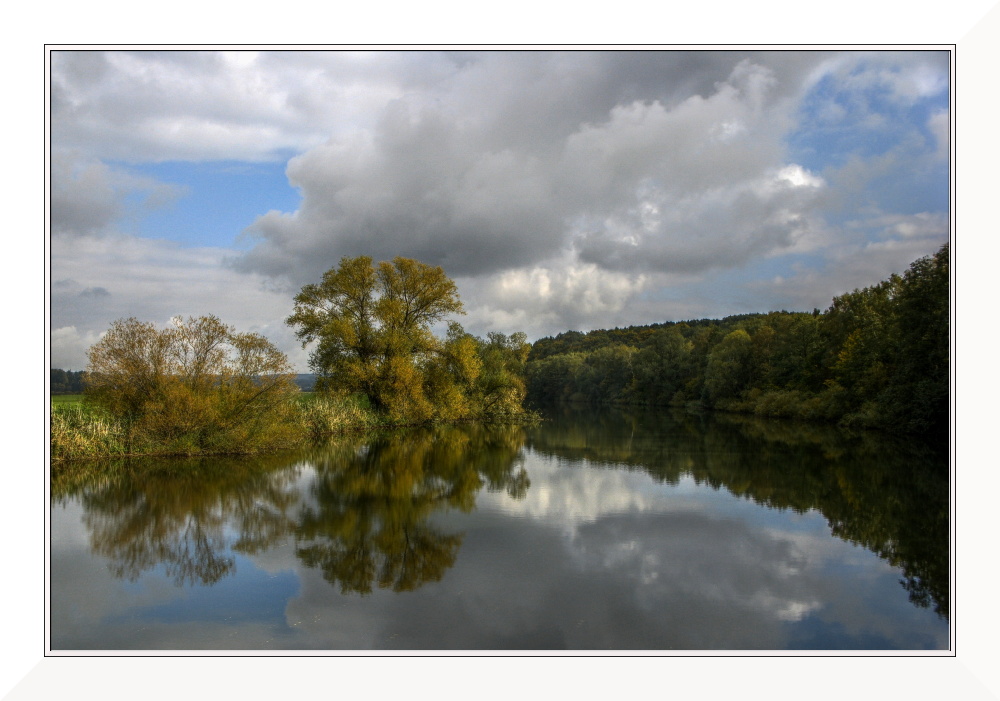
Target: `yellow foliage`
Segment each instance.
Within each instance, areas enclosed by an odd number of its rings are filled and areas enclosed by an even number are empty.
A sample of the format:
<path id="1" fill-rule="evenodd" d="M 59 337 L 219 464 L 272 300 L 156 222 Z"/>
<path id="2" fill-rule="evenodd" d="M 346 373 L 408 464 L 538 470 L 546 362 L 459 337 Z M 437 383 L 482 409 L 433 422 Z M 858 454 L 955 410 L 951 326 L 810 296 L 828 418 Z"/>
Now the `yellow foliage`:
<path id="1" fill-rule="evenodd" d="M 290 399 L 298 392 L 287 358 L 263 337 L 252 333 L 239 333 L 213 316 L 185 319 L 175 318 L 165 331 L 132 318 L 116 321 L 99 342 L 90 348 L 85 401 L 127 424 L 130 444 L 173 446 L 172 452 L 257 452 L 289 445 L 302 432 L 289 412 Z"/>
<path id="2" fill-rule="evenodd" d="M 446 340 L 437 339 L 430 329 L 448 315 L 465 313 L 454 283 L 439 268 L 401 257 L 374 266 L 370 257 L 342 258 L 339 267 L 327 271 L 319 284 L 306 285 L 296 297 L 294 312 L 287 320 L 304 346 L 315 343 L 309 363 L 321 377 L 321 386 L 347 394 L 363 393 L 374 409 L 398 423 L 413 423 L 431 420 L 456 420 L 491 414 L 518 414 L 524 397 L 523 368 L 529 348 L 522 333 L 509 337 L 494 333 L 487 342 L 466 334 L 459 325 L 451 322 Z"/>

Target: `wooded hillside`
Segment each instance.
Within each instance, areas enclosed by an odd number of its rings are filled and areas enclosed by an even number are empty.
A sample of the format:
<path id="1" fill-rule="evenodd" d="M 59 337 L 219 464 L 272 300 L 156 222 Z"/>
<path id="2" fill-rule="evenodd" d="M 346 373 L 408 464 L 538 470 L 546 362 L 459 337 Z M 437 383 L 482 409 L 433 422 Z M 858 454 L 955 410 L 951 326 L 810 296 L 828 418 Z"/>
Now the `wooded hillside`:
<path id="1" fill-rule="evenodd" d="M 906 272 L 866 288 L 841 295 L 824 312 L 775 312 L 585 332 L 570 331 L 534 342 L 526 370 L 529 401 L 536 403 L 564 400 L 653 405 L 686 405 L 775 416 L 836 421 L 849 426 L 872 427 L 946 437 L 949 429 L 949 360 L 950 342 L 949 247 L 946 243 L 937 253 L 914 262 Z"/>

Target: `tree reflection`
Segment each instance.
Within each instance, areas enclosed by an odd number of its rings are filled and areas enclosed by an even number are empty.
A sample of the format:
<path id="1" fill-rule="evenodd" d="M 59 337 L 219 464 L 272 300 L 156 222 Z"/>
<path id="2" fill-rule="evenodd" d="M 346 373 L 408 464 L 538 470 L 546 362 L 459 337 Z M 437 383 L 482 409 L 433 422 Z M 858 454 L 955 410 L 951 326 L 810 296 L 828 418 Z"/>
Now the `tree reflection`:
<path id="1" fill-rule="evenodd" d="M 75 466 L 72 480 L 64 474 L 53 475 L 53 499 L 64 499 L 78 492 L 84 508 L 83 522 L 89 532 L 92 550 L 107 558 L 113 575 L 134 582 L 144 573 L 160 566 L 175 585 L 211 585 L 235 571 L 234 552 L 255 553 L 287 535 L 294 527 L 289 510 L 296 500 L 290 489 L 298 471 L 285 469 L 286 461 L 202 458 L 189 460 L 122 461 L 113 465 L 92 465 L 88 471 Z"/>
<path id="2" fill-rule="evenodd" d="M 297 554 L 307 566 L 318 568 L 328 582 L 338 584 L 343 592 L 370 593 L 374 586 L 400 592 L 414 589 L 429 581 L 438 581 L 454 563 L 463 536 L 445 532 L 431 522 L 432 513 L 449 508 L 467 512 L 474 508 L 476 494 L 483 488 L 506 491 L 514 498 L 523 498 L 530 484 L 520 460 L 523 435 L 521 429 L 463 425 L 416 429 L 382 436 L 372 441 L 339 441 L 309 456 L 318 473 L 310 493 L 313 503 L 303 509 L 296 532 Z"/>
<path id="3" fill-rule="evenodd" d="M 130 460 L 88 465 L 78 463 L 53 466 L 51 483 L 54 502 L 79 497 L 92 550 L 106 558 L 114 576 L 134 582 L 144 573 L 160 568 L 176 585 L 212 585 L 235 571 L 237 554 L 257 554 L 293 538 L 299 559 L 346 592 L 372 592 L 372 585 L 404 592 L 438 579 L 454 563 L 462 536 L 445 532 L 431 523 L 431 514 L 443 509 L 472 510 L 479 490 L 505 490 L 512 498 L 523 498 L 530 484 L 520 459 L 524 436 L 521 428 L 468 425 L 417 429 L 375 437 L 342 438 L 307 453 L 281 457 Z"/>
<path id="4" fill-rule="evenodd" d="M 949 614 L 949 489 L 948 456 L 939 447 L 871 432 L 849 433 L 828 426 L 776 420 L 762 420 L 751 416 L 652 411 L 602 411 L 591 419 L 586 409 L 565 407 L 553 421 L 529 432 L 529 446 L 543 453 L 646 472 L 659 481 L 676 485 L 683 476 L 772 508 L 789 509 L 802 513 L 814 509 L 825 516 L 834 534 L 842 539 L 863 546 L 903 571 L 902 584 L 915 606 L 932 607 L 944 619 Z"/>

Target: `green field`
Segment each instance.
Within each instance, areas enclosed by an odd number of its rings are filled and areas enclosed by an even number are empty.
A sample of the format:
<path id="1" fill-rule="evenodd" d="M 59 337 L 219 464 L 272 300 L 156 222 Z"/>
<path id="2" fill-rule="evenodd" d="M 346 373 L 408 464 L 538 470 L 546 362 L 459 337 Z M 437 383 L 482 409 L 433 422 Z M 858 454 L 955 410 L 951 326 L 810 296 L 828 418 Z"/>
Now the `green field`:
<path id="1" fill-rule="evenodd" d="M 57 395 L 50 395 L 52 405 L 57 406 L 67 406 L 81 403 L 83 399 L 83 394 L 61 394 Z M 317 397 L 317 393 L 304 391 L 299 394 L 299 401 L 307 402 L 313 400 Z M 359 407 L 368 408 L 369 404 L 366 398 L 362 395 L 355 395 L 354 398 Z"/>

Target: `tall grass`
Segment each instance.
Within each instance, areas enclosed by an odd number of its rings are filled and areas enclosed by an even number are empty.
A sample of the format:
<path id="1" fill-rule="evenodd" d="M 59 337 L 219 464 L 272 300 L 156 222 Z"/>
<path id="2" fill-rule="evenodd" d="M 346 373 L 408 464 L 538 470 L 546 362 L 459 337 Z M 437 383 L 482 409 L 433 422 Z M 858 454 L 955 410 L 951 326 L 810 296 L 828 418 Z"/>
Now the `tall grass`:
<path id="1" fill-rule="evenodd" d="M 53 403 L 50 417 L 51 439 L 51 460 L 125 455 L 131 453 L 129 430 L 125 423 L 98 410 L 75 403 Z"/>
<path id="2" fill-rule="evenodd" d="M 326 437 L 352 431 L 372 429 L 387 426 L 386 420 L 367 406 L 367 402 L 352 397 L 332 396 L 320 394 L 315 394 L 298 402 L 298 410 L 301 423 L 305 426 L 308 437 L 313 440 L 319 440 Z"/>
<path id="3" fill-rule="evenodd" d="M 270 421 L 255 422 L 225 430 L 208 431 L 203 426 L 179 427 L 174 431 L 151 431 L 144 421 L 130 422 L 119 418 L 86 403 L 53 401 L 51 405 L 51 459 L 55 461 L 137 455 L 174 456 L 263 454 L 297 447 L 303 443 L 353 431 L 366 430 L 388 426 L 387 421 L 368 407 L 363 398 L 330 396 L 310 393 L 287 403 Z"/>
<path id="4" fill-rule="evenodd" d="M 305 443 L 352 432 L 394 427 L 403 425 L 372 409 L 365 397 L 318 393 L 301 393 L 285 403 L 266 420 L 224 429 L 201 426 L 182 426 L 169 423 L 176 430 L 168 430 L 158 424 L 151 430 L 146 419 L 130 423 L 89 404 L 52 402 L 51 419 L 51 461 L 117 457 L 133 455 L 158 456 L 241 455 L 271 453 L 300 446 Z M 535 414 L 522 412 L 516 416 L 490 416 L 481 421 L 523 423 Z"/>

